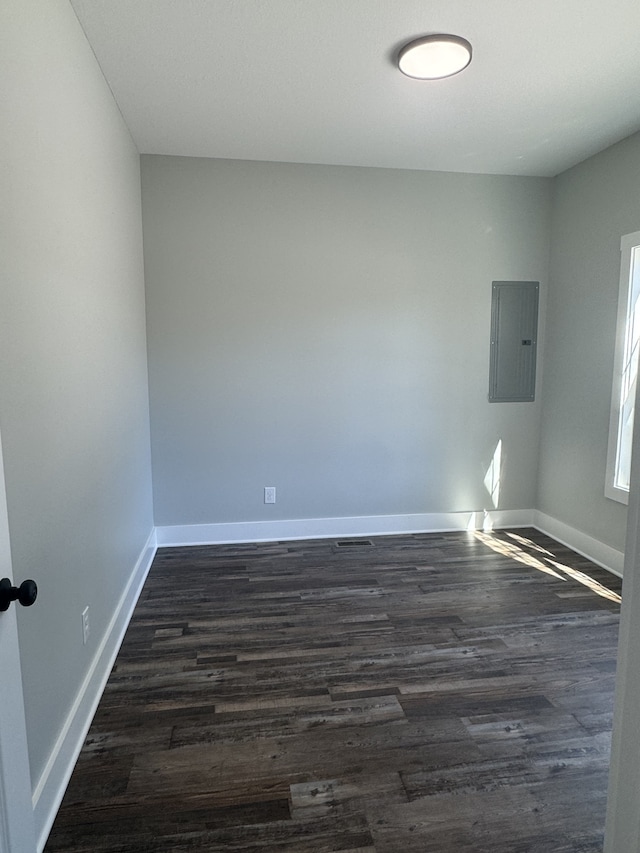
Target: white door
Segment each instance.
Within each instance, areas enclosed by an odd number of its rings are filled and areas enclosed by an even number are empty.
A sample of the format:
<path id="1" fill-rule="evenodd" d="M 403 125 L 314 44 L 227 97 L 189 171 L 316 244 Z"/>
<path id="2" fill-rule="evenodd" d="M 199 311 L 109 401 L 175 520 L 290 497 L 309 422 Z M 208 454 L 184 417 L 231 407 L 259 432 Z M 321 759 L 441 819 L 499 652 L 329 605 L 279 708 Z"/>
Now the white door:
<path id="1" fill-rule="evenodd" d="M 16 604 L 12 604 L 7 611 L 0 612 L 0 853 L 35 853 L 36 847 L 27 746 L 16 619 Z M 12 578 L 3 459 L 0 439 L 0 578 Z"/>

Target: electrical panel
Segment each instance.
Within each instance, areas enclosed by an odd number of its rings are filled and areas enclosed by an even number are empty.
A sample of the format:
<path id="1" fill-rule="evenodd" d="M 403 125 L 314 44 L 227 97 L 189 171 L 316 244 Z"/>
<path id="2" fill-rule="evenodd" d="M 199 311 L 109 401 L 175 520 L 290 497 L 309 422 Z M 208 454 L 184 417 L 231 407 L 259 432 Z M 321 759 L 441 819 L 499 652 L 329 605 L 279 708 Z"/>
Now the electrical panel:
<path id="1" fill-rule="evenodd" d="M 538 309 L 539 297 L 539 282 L 523 281 L 493 281 L 492 289 L 489 402 L 526 402 L 535 400 Z"/>

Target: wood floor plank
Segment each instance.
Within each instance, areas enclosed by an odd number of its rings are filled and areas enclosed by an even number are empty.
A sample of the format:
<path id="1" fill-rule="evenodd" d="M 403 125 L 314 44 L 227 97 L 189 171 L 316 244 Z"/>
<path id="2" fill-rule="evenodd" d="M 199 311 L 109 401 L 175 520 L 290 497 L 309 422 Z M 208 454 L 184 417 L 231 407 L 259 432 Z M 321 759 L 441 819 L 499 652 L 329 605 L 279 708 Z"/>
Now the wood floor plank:
<path id="1" fill-rule="evenodd" d="M 536 530 L 402 535 L 341 544 L 335 539 L 159 549 L 46 847 L 46 853 L 187 853 L 330 853 L 601 853 L 604 823 L 621 581 Z"/>

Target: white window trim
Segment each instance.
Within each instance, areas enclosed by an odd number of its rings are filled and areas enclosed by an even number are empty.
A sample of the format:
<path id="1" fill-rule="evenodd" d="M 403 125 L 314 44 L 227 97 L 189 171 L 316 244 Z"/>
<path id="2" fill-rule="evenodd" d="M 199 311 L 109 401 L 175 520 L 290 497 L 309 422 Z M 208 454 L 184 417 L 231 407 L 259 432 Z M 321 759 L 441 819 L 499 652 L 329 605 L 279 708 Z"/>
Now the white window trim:
<path id="1" fill-rule="evenodd" d="M 607 457 L 605 487 L 605 496 L 628 505 L 630 491 L 615 484 L 619 438 L 619 427 L 621 404 L 621 396 L 627 332 L 627 319 L 629 311 L 630 290 L 632 267 L 633 250 L 640 245 L 640 230 L 622 237 L 621 242 L 621 254 L 615 353 Z"/>

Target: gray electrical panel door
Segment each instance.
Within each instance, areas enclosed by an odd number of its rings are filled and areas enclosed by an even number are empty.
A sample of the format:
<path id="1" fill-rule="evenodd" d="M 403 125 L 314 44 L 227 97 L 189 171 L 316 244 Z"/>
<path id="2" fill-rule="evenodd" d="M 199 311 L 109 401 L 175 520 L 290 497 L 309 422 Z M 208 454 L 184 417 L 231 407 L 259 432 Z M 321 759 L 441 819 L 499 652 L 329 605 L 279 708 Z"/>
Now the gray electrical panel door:
<path id="1" fill-rule="evenodd" d="M 534 401 L 535 389 L 539 282 L 505 282 L 493 281 L 492 288 L 490 370 L 489 402 L 511 402 Z"/>

